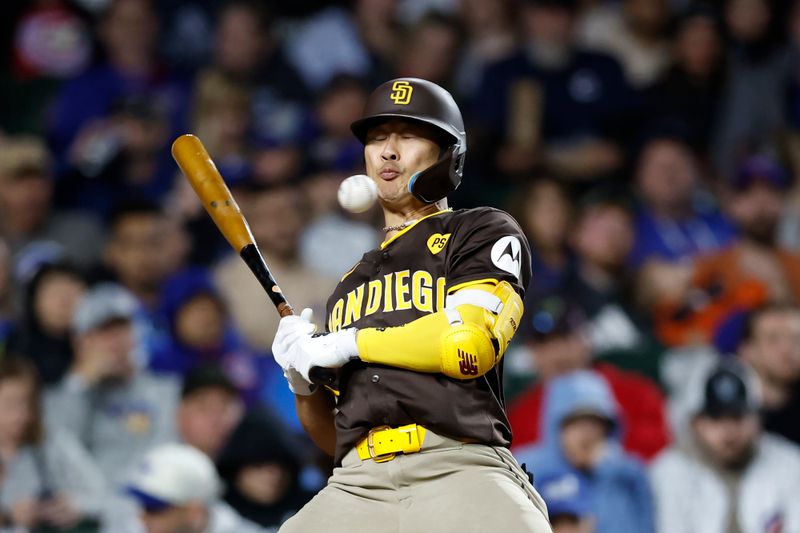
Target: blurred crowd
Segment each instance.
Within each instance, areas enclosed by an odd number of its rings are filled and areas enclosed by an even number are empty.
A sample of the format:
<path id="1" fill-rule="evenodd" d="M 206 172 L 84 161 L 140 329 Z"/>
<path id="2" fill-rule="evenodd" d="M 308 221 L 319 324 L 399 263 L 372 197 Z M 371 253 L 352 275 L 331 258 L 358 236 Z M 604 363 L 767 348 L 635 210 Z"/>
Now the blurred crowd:
<path id="1" fill-rule="evenodd" d="M 534 483 L 547 502 L 555 533 L 800 532 L 800 183 L 800 0 L 294 0 L 30 0 L 0 7 L 0 288 L 0 531 L 219 532 L 274 531 L 322 486 L 332 465 L 306 439 L 295 415 L 293 397 L 269 352 L 279 317 L 253 276 L 216 230 L 170 157 L 171 140 L 189 131 L 201 137 L 243 210 L 272 271 L 295 308 L 312 307 L 321 325 L 327 297 L 343 273 L 381 239 L 378 208 L 356 216 L 338 208 L 335 191 L 344 177 L 363 172 L 362 147 L 349 130 L 373 86 L 397 76 L 426 77 L 453 92 L 465 115 L 469 144 L 464 182 L 449 200 L 454 209 L 490 204 L 515 214 L 532 244 L 534 273 L 521 329 L 505 357 L 506 403 L 514 434 L 513 451 L 534 475 Z"/>

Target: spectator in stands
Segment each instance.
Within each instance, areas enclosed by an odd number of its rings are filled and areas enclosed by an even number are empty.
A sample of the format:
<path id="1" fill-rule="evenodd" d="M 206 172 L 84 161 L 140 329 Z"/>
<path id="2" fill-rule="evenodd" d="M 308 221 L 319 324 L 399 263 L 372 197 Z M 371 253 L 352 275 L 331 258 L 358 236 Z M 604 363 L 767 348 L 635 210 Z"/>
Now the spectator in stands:
<path id="1" fill-rule="evenodd" d="M 636 215 L 636 238 L 628 261 L 637 269 L 649 260 L 654 259 L 678 263 L 704 253 L 712 252 L 728 244 L 734 238 L 734 230 L 730 222 L 721 214 L 708 196 L 702 197 L 697 194 L 701 185 L 700 168 L 691 148 L 678 132 L 671 132 L 665 127 L 660 131 L 656 131 L 643 143 L 636 168 L 636 181 L 639 203 Z"/>
<path id="2" fill-rule="evenodd" d="M 705 533 L 781 531 L 793 531 L 800 528 L 800 508 L 796 503 L 796 496 L 800 491 L 800 449 L 783 439 L 762 432 L 757 414 L 758 406 L 751 377 L 737 365 L 721 364 L 699 370 L 691 381 L 684 405 L 688 419 L 675 445 L 658 457 L 651 466 L 651 479 L 655 497 L 658 531 L 701 531 Z"/>
<path id="3" fill-rule="evenodd" d="M 578 7 L 576 0 L 526 0 L 520 13 L 524 42 L 513 56 L 486 68 L 476 96 L 473 114 L 478 142 L 499 143 L 496 165 L 507 176 L 527 175 L 537 164 L 544 163 L 561 175 L 576 179 L 589 179 L 606 175 L 620 168 L 624 158 L 618 143 L 628 135 L 627 124 L 635 100 L 618 63 L 610 57 L 581 50 L 575 46 L 573 32 Z"/>
<path id="4" fill-rule="evenodd" d="M 188 445 L 180 444 L 164 444 L 148 452 L 136 465 L 127 481 L 127 491 L 140 507 L 140 518 L 147 533 L 267 533 L 264 529 L 242 518 L 229 506 L 220 500 L 221 482 L 211 460 L 204 454 Z"/>
<path id="5" fill-rule="evenodd" d="M 433 11 L 428 13 L 407 30 L 406 36 L 401 45 L 396 69 L 399 76 L 422 78 L 438 84 L 452 91 L 455 69 L 460 59 L 463 42 L 463 32 L 459 21 L 452 17 Z"/>
<path id="6" fill-rule="evenodd" d="M 725 176 L 732 175 L 741 157 L 771 141 L 787 122 L 787 95 L 791 64 L 790 55 L 782 42 L 783 32 L 779 30 L 776 18 L 780 12 L 777 4 L 768 0 L 725 0 L 724 5 L 724 16 L 725 28 L 728 38 L 725 86 L 719 106 L 719 121 L 716 126 L 711 145 L 712 164 L 719 174 Z"/>
<path id="7" fill-rule="evenodd" d="M 589 491 L 588 483 L 583 475 L 566 470 L 543 479 L 537 475 L 535 479 L 535 486 L 547 505 L 548 515 L 553 533 L 595 533 L 595 522 L 590 510 Z"/>
<path id="8" fill-rule="evenodd" d="M 105 479 L 82 445 L 68 432 L 44 426 L 40 406 L 40 385 L 34 367 L 24 359 L 5 357 L 0 360 L 0 530 L 13 525 L 28 531 L 64 531 L 80 525 L 94 531 L 105 502 Z"/>
<path id="9" fill-rule="evenodd" d="M 298 239 L 306 219 L 306 205 L 299 189 L 290 185 L 279 185 L 254 191 L 243 207 L 256 241 L 265 256 L 269 258 L 269 267 L 289 300 L 297 308 L 312 307 L 322 317 L 326 295 L 336 281 L 311 274 L 309 268 L 298 260 Z M 271 345 L 279 318 L 274 306 L 264 294 L 258 282 L 238 255 L 232 253 L 220 262 L 215 271 L 214 280 L 228 306 L 237 329 L 256 350 L 262 350 Z"/>
<path id="10" fill-rule="evenodd" d="M 777 243 L 778 223 L 785 206 L 784 197 L 789 185 L 788 175 L 775 160 L 765 155 L 756 155 L 745 160 L 731 181 L 724 204 L 740 235 L 725 248 L 697 257 L 688 276 L 684 276 L 682 266 L 676 270 L 668 268 L 644 269 L 639 295 L 650 301 L 657 329 L 664 342 L 675 345 L 710 342 L 716 336 L 720 342 L 730 342 L 717 334 L 722 325 L 731 317 L 756 308 L 767 301 L 797 302 L 800 297 L 800 256 Z"/>
<path id="11" fill-rule="evenodd" d="M 575 258 L 569 271 L 565 273 L 556 291 L 582 308 L 587 316 L 593 320 L 612 314 L 617 317 L 619 335 L 608 339 L 608 346 L 604 349 L 631 348 L 641 340 L 640 321 L 633 306 L 632 295 L 633 288 L 626 263 L 634 242 L 634 220 L 633 205 L 624 190 L 603 187 L 590 191 L 578 201 L 577 210 L 569 239 Z M 598 344 L 597 349 L 603 348 Z"/>
<path id="12" fill-rule="evenodd" d="M 217 460 L 240 421 L 244 413 L 244 405 L 236 388 L 229 378 L 218 368 L 211 366 L 205 366 L 193 370 L 187 374 L 183 383 L 180 402 L 177 409 L 176 422 L 177 437 L 182 442 L 200 450 L 213 460 Z"/>
<path id="13" fill-rule="evenodd" d="M 620 443 L 622 429 L 617 405 L 607 384 L 598 374 L 590 371 L 581 371 L 559 377 L 550 384 L 545 402 L 545 414 L 542 424 L 542 439 L 539 444 L 518 448 L 515 452 L 516 458 L 538 476 L 545 478 L 567 471 L 577 476 L 583 476 L 586 481 L 590 511 L 597 521 L 597 530 L 601 532 L 632 533 L 654 533 L 653 503 L 645 468 L 640 462 L 624 452 Z"/>
<path id="14" fill-rule="evenodd" d="M 349 125 L 361 118 L 368 93 L 364 82 L 358 78 L 347 75 L 339 75 L 333 79 L 319 94 L 316 104 L 316 110 L 310 134 L 308 158 L 312 171 L 329 171 L 346 173 L 350 175 L 363 171 L 363 147 L 353 135 Z"/>
<path id="15" fill-rule="evenodd" d="M 3 10 L 4 22 L 3 30 L 8 48 L 4 47 L 4 58 L 7 66 L 4 70 L 2 87 L 0 88 L 0 120 L 3 129 L 14 132 L 26 132 L 43 135 L 50 105 L 62 82 L 82 72 L 90 61 L 93 51 L 91 29 L 75 4 L 60 3 L 55 4 L 47 0 L 32 0 Z"/>
<path id="16" fill-rule="evenodd" d="M 350 3 L 350 10 L 340 7 L 330 7 L 318 11 L 304 21 L 287 39 L 287 55 L 308 86 L 317 91 L 330 82 L 332 78 L 341 73 L 351 74 L 367 80 L 371 87 L 393 77 L 395 57 L 401 40 L 400 26 L 397 19 L 397 0 L 357 0 Z"/>
<path id="17" fill-rule="evenodd" d="M 216 69 L 208 69 L 199 75 L 195 85 L 195 91 L 192 112 L 193 133 L 203 140 L 203 144 L 210 155 L 227 179 L 231 178 L 225 170 L 238 168 L 245 165 L 248 147 L 247 138 L 251 125 L 252 87 L 248 84 Z"/>
<path id="18" fill-rule="evenodd" d="M 63 257 L 84 268 L 93 266 L 101 257 L 103 234 L 96 219 L 87 213 L 75 211 L 54 211 L 52 203 L 53 192 L 52 159 L 42 139 L 28 136 L 14 136 L 0 141 L 0 235 L 5 237 L 13 255 L 18 257 L 25 248 L 35 242 L 54 242 Z"/>
<path id="19" fill-rule="evenodd" d="M 362 215 L 351 214 L 341 208 L 336 197 L 339 186 L 347 176 L 363 172 L 363 147 L 353 136 L 349 125 L 361 116 L 366 98 L 364 82 L 349 75 L 340 75 L 333 79 L 327 89 L 323 91 L 317 104 L 316 118 L 318 131 L 310 146 L 314 174 L 305 176 L 301 185 L 309 201 L 310 216 L 300 238 L 300 256 L 302 261 L 321 276 L 338 279 L 360 259 L 364 251 L 379 245 L 381 238 L 373 226 L 366 222 L 374 210 Z M 317 257 L 327 257 L 326 261 L 318 261 Z"/>
<path id="20" fill-rule="evenodd" d="M 89 450 L 110 482 L 117 483 L 125 476 L 126 471 L 141 454 L 154 445 L 173 438 L 175 414 L 178 392 L 177 383 L 164 377 L 156 377 L 138 367 L 136 351 L 142 347 L 137 346 L 133 322 L 139 305 L 130 293 L 119 286 L 111 284 L 101 284 L 91 289 L 80 301 L 72 322 L 74 360 L 69 372 L 61 382 L 50 391 L 47 397 L 46 410 L 48 426 L 73 431 Z"/>
<path id="21" fill-rule="evenodd" d="M 273 20 L 262 3 L 248 0 L 232 0 L 224 3 L 216 18 L 218 22 L 214 38 L 213 62 L 209 69 L 200 74 L 202 80 L 212 71 L 228 79 L 230 83 L 247 87 L 250 92 L 250 116 L 255 134 L 260 138 L 281 144 L 293 142 L 298 139 L 306 112 L 305 103 L 309 98 L 309 93 L 303 80 L 286 57 L 281 43 L 273 29 Z"/>
<path id="22" fill-rule="evenodd" d="M 226 305 L 206 269 L 191 268 L 168 278 L 162 287 L 161 294 L 160 316 L 167 323 L 168 333 L 160 344 L 154 348 L 149 365 L 152 370 L 184 376 L 193 369 L 206 365 L 219 366 L 250 405 L 257 399 L 263 386 L 264 374 L 269 372 L 275 367 L 270 358 L 262 357 L 247 346 L 239 333 L 234 328 Z"/>
<path id="23" fill-rule="evenodd" d="M 473 96 L 485 68 L 490 64 L 506 59 L 514 52 L 516 40 L 514 3 L 508 0 L 489 2 L 478 0 L 462 0 L 458 3 L 460 8 L 459 15 L 463 22 L 466 35 L 462 56 L 456 75 L 455 93 L 460 94 L 468 100 Z"/>
<path id="24" fill-rule="evenodd" d="M 532 281 L 526 292 L 526 300 L 532 304 L 537 297 L 554 292 L 561 284 L 565 275 L 571 269 L 573 257 L 567 243 L 570 226 L 572 221 L 573 207 L 568 191 L 561 182 L 551 177 L 543 176 L 534 180 L 519 197 L 521 201 L 520 213 L 517 217 L 524 229 L 526 235 L 530 241 L 532 257 Z"/>
<path id="25" fill-rule="evenodd" d="M 800 426 L 797 422 L 800 418 L 800 308 L 795 304 L 769 304 L 751 312 L 746 321 L 741 342 L 738 349 L 739 357 L 753 369 L 760 386 L 762 423 L 764 430 L 775 433 L 800 444 Z"/>
<path id="26" fill-rule="evenodd" d="M 621 441 L 626 450 L 645 459 L 650 459 L 668 443 L 669 435 L 663 395 L 654 382 L 643 376 L 620 369 L 606 362 L 593 361 L 592 338 L 598 336 L 594 331 L 605 329 L 588 321 L 584 312 L 573 303 L 555 295 L 540 301 L 538 307 L 528 307 L 519 334 L 527 337 L 533 359 L 538 381 L 509 405 L 508 414 L 514 436 L 513 449 L 537 442 L 543 437 L 546 402 L 545 397 L 552 381 L 559 376 L 572 372 L 591 368 L 607 382 L 620 408 L 620 417 L 622 424 Z"/>
<path id="27" fill-rule="evenodd" d="M 644 88 L 654 84 L 669 64 L 671 44 L 668 39 L 666 30 L 669 22 L 669 8 L 667 0 L 625 0 L 619 4 L 605 4 L 596 6 L 584 14 L 578 38 L 579 42 L 588 49 L 609 54 L 621 64 L 631 85 L 637 88 Z"/>
<path id="28" fill-rule="evenodd" d="M 156 312 L 160 301 L 160 289 L 166 278 L 180 266 L 181 258 L 175 258 L 175 254 L 181 255 L 181 250 L 176 251 L 175 243 L 170 240 L 175 229 L 161 208 L 156 204 L 147 200 L 131 199 L 116 206 L 110 217 L 108 224 L 109 237 L 105 244 L 104 265 L 109 272 L 111 278 L 133 293 L 150 313 Z"/>
<path id="29" fill-rule="evenodd" d="M 286 520 L 296 513 L 313 496 L 300 486 L 301 451 L 283 426 L 266 411 L 260 408 L 250 412 L 233 434 L 226 449 L 218 463 L 219 470 L 226 483 L 224 500 L 244 517 L 270 530 L 276 529 Z"/>
<path id="30" fill-rule="evenodd" d="M 698 260 L 694 274 L 694 285 L 703 286 L 717 279 L 726 287 L 732 287 L 749 280 L 760 282 L 766 289 L 768 299 L 772 301 L 800 301 L 800 257 L 776 244 L 778 223 L 784 206 L 784 196 L 790 185 L 790 179 L 786 171 L 776 160 L 766 155 L 754 155 L 743 162 L 730 183 L 730 196 L 726 208 L 742 236 L 730 246 Z"/>
<path id="31" fill-rule="evenodd" d="M 709 4 L 701 2 L 689 5 L 676 22 L 673 50 L 673 62 L 661 80 L 646 93 L 646 104 L 651 116 L 678 120 L 687 126 L 687 140 L 700 157 L 703 163 L 707 162 L 709 144 L 718 116 L 725 79 L 724 47 L 718 15 Z"/>
<path id="32" fill-rule="evenodd" d="M 28 283 L 26 287 L 21 318 L 8 340 L 8 350 L 13 353 L 24 354 L 35 366 L 44 385 L 50 385 L 60 381 L 72 363 L 73 357 L 70 333 L 70 327 L 77 303 L 86 290 L 85 283 L 80 273 L 66 263 L 43 265 Z"/>
<path id="33" fill-rule="evenodd" d="M 113 0 L 104 11 L 97 28 L 103 51 L 101 60 L 82 74 L 64 85 L 54 105 L 50 128 L 50 133 L 59 163 L 77 179 L 64 200 L 104 214 L 111 203 L 132 192 L 155 199 L 169 189 L 174 173 L 174 163 L 169 156 L 168 139 L 186 131 L 189 84 L 162 69 L 156 55 L 158 21 L 151 0 Z M 98 181 L 86 178 L 101 177 Z"/>

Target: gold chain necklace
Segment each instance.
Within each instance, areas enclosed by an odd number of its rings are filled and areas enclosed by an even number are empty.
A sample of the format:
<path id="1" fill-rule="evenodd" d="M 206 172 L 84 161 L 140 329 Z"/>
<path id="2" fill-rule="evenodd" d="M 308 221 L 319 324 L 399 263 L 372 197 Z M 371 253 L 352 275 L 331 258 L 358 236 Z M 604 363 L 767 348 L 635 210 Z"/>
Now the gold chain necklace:
<path id="1" fill-rule="evenodd" d="M 416 222 L 416 219 L 412 219 L 396 225 L 382 227 L 384 232 L 397 231 L 404 229 L 409 226 Z"/>

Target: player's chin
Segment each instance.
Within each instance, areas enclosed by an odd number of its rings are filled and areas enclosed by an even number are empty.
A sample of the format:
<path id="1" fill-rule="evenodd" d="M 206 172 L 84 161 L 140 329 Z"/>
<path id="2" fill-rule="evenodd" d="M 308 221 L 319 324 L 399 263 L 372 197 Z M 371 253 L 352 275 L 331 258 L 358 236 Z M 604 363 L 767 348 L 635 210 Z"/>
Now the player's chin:
<path id="1" fill-rule="evenodd" d="M 394 203 L 403 200 L 408 194 L 407 189 L 401 181 L 396 180 L 388 182 L 385 181 L 378 183 L 378 198 L 384 203 Z"/>

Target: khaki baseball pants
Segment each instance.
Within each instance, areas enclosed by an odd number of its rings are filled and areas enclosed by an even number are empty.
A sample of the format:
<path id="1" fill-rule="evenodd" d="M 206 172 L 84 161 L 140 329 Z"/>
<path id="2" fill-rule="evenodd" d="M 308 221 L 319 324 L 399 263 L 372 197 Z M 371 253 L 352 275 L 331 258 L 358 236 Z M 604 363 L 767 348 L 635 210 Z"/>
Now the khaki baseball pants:
<path id="1" fill-rule="evenodd" d="M 551 533 L 545 505 L 507 448 L 468 444 L 442 437 L 428 431 L 420 452 L 398 456 L 391 461 L 378 463 L 370 459 L 362 461 L 355 450 L 346 455 L 341 466 L 335 469 L 326 486 L 280 529 L 280 533 L 304 533 L 313 532 L 336 533 L 389 533 L 456 532 Z"/>

